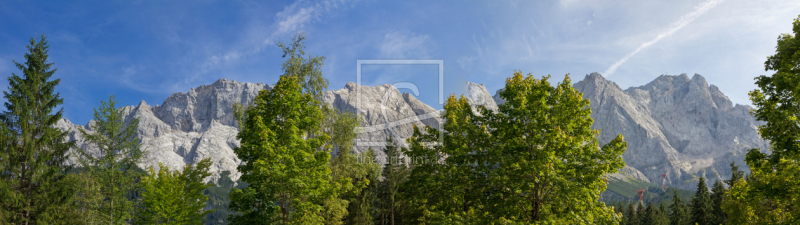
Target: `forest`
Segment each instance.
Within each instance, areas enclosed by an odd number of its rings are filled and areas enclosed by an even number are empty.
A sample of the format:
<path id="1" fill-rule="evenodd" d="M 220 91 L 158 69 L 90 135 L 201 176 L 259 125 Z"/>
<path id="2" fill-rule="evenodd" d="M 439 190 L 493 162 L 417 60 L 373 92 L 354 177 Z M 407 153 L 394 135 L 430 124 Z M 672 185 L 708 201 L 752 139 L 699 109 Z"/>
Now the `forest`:
<path id="1" fill-rule="evenodd" d="M 205 182 L 212 162 L 208 159 L 180 168 L 138 168 L 145 151 L 137 137 L 138 119 L 125 121 L 113 95 L 96 106 L 90 127 L 79 131 L 98 151 L 78 148 L 73 142 L 66 142 L 66 131 L 53 127 L 62 116 L 63 98 L 54 90 L 61 80 L 52 78 L 56 70 L 48 59 L 47 37 L 31 38 L 22 62 L 13 61 L 20 74 L 9 75 L 4 110 L 0 115 L 0 224 L 433 224 L 709 224 L 800 224 L 800 122 L 800 17 L 793 22 L 793 33 L 778 36 L 775 54 L 767 58 L 764 69 L 775 73 L 754 78 L 759 89 L 748 92 L 754 107 L 750 114 L 764 123 L 758 133 L 772 144 L 769 150 L 751 149 L 745 157 L 751 172 L 747 175 L 731 162 L 732 178 L 725 180 L 706 181 L 700 176 L 696 191 L 690 194 L 673 189 L 663 189 L 657 201 L 603 201 L 600 194 L 608 188 L 630 188 L 610 185 L 608 175 L 625 166 L 622 156 L 628 146 L 622 134 L 602 146 L 598 141 L 599 130 L 593 129 L 590 104 L 574 86 L 568 74 L 561 82 L 552 82 L 549 75 L 540 78 L 514 70 L 499 94 L 505 102 L 496 114 L 482 106 L 471 106 L 464 96 L 449 95 L 444 105 L 441 128 L 415 127 L 413 136 L 406 141 L 407 147 L 390 138 L 386 147 L 357 152 L 353 144 L 361 118 L 353 112 L 337 110 L 319 100 L 329 84 L 321 72 L 325 57 L 305 54 L 305 35 L 299 32 L 289 43 L 277 43 L 284 53 L 283 73 L 272 90 L 262 90 L 250 105 L 235 104 L 232 110 L 240 128 L 237 138 L 242 144 L 233 150 L 242 163 L 237 169 L 243 174 L 238 181 L 231 180 L 227 171 L 216 182 Z M 73 156 L 79 163 L 66 163 Z"/>

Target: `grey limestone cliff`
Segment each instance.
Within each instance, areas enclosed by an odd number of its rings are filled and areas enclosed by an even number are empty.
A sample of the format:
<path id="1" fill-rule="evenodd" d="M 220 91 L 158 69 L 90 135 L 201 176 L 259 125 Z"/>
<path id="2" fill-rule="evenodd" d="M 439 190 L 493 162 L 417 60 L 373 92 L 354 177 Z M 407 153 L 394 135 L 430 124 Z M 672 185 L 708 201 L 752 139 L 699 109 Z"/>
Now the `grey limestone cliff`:
<path id="1" fill-rule="evenodd" d="M 670 185 L 693 190 L 697 177 L 728 179 L 730 175 L 728 164 L 733 161 L 747 170 L 742 161 L 746 150 L 752 148 L 766 149 L 769 145 L 757 135 L 757 122 L 748 113 L 751 107 L 733 104 L 713 85 L 709 86 L 701 75 L 662 76 L 643 86 L 624 89 L 594 72 L 573 85 L 591 101 L 594 128 L 601 130 L 599 139 L 602 145 L 618 134 L 623 134 L 629 148 L 623 156 L 628 166 L 613 176 L 631 177 L 660 184 L 662 173 L 667 173 Z M 140 166 L 144 168 L 162 163 L 172 168 L 180 168 L 189 163 L 194 163 L 204 158 L 211 158 L 213 163 L 210 180 L 215 180 L 222 171 L 231 171 L 231 176 L 235 181 L 240 175 L 235 169 L 241 162 L 232 151 L 240 144 L 236 137 L 238 126 L 232 116 L 231 107 L 234 103 L 250 104 L 261 89 L 271 89 L 270 85 L 238 82 L 222 79 L 210 85 L 204 85 L 184 93 L 173 93 L 161 105 L 151 106 L 143 101 L 136 106 L 127 106 L 122 109 L 127 122 L 139 117 L 138 135 L 147 152 Z M 411 136 L 414 126 L 431 126 L 437 129 L 440 122 L 439 111 L 415 98 L 412 94 L 402 93 L 390 84 L 372 87 L 348 83 L 343 89 L 327 91 L 322 97 L 323 101 L 340 110 L 358 113 L 364 119 L 356 145 L 359 152 L 371 147 L 379 150 L 389 136 L 401 141 Z M 465 95 L 471 105 L 482 105 L 495 112 L 503 101 L 496 93 L 493 97 L 484 85 L 468 82 Z M 92 150 L 93 146 L 86 144 L 77 129 L 89 127 L 74 124 L 63 118 L 56 126 L 69 131 L 69 139 L 77 141 L 79 147 Z"/>

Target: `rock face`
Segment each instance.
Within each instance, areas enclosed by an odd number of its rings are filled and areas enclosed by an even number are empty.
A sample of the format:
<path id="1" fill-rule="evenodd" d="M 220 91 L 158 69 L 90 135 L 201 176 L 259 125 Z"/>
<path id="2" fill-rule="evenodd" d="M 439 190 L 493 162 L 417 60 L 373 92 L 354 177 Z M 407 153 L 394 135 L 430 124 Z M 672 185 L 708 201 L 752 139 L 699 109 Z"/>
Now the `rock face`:
<path id="1" fill-rule="evenodd" d="M 600 129 L 600 143 L 605 144 L 618 134 L 624 134 L 629 148 L 623 156 L 628 165 L 614 176 L 631 177 L 660 184 L 662 172 L 668 174 L 670 185 L 687 189 L 695 189 L 697 175 L 711 179 L 720 178 L 727 179 L 730 175 L 729 164 L 732 160 L 747 170 L 742 160 L 747 149 L 756 148 L 767 149 L 768 143 L 759 138 L 756 129 L 759 124 L 748 114 L 750 107 L 732 104 L 714 85 L 708 86 L 702 76 L 696 75 L 690 79 L 685 75 L 660 77 L 646 85 L 625 90 L 595 72 L 574 85 L 591 103 L 595 129 Z M 172 168 L 181 168 L 188 163 L 195 163 L 204 158 L 211 158 L 213 163 L 209 180 L 216 180 L 223 171 L 231 171 L 231 178 L 237 180 L 241 174 L 235 169 L 241 162 L 231 150 L 240 145 L 236 137 L 238 127 L 231 113 L 231 106 L 236 103 L 250 104 L 261 89 L 271 89 L 270 85 L 237 82 L 222 79 L 210 85 L 204 85 L 184 93 L 176 93 L 167 98 L 162 105 L 150 106 L 143 101 L 138 106 L 127 106 L 122 109 L 127 123 L 139 117 L 138 135 L 147 151 L 140 167 L 157 166 L 159 161 Z M 358 113 L 364 119 L 356 145 L 359 152 L 370 148 L 381 149 L 389 135 L 401 141 L 411 136 L 414 125 L 439 127 L 439 112 L 408 93 L 402 93 L 390 84 L 372 87 L 348 83 L 344 88 L 325 92 L 321 100 L 340 110 Z M 466 95 L 471 105 L 482 105 L 495 112 L 503 101 L 496 93 L 493 97 L 484 85 L 468 82 Z M 95 148 L 83 141 L 78 128 L 88 129 L 93 120 L 85 126 L 75 125 L 63 118 L 56 126 L 69 131 L 69 139 L 77 141 L 79 147 L 91 150 Z"/>
<path id="2" fill-rule="evenodd" d="M 427 125 L 437 128 L 440 121 L 438 111 L 420 101 L 408 93 L 401 94 L 399 90 L 393 86 L 388 84 L 372 87 L 358 85 L 349 81 L 344 89 L 328 91 L 323 95 L 323 101 L 342 111 L 347 111 L 359 114 L 363 119 L 361 132 L 355 144 L 359 152 L 371 147 L 377 151 L 386 145 L 385 140 L 391 136 L 396 140 L 404 140 L 413 134 L 413 126 L 415 125 L 421 128 Z M 407 144 L 403 141 L 399 141 L 403 147 Z M 382 156 L 382 152 L 378 151 L 379 156 Z"/>
<path id="3" fill-rule="evenodd" d="M 601 130 L 600 137 L 600 144 L 607 143 L 618 134 L 622 134 L 628 143 L 628 148 L 623 157 L 628 165 L 638 170 L 654 183 L 661 183 L 661 174 L 667 173 L 670 185 L 686 189 L 696 188 L 696 178 L 701 176 L 709 180 L 729 178 L 731 174 L 729 165 L 733 160 L 738 166 L 747 167 L 743 162 L 745 152 L 752 148 L 768 149 L 768 143 L 760 138 L 756 130 L 759 123 L 749 114 L 750 106 L 735 105 L 713 85 L 709 86 L 703 77 L 697 74 L 690 79 L 687 75 L 669 76 L 662 75 L 646 85 L 622 90 L 619 86 L 596 73 L 592 73 L 573 86 L 580 90 L 591 101 L 592 115 L 595 121 L 593 128 Z"/>
<path id="4" fill-rule="evenodd" d="M 139 126 L 137 132 L 145 151 L 144 158 L 139 167 L 144 168 L 152 166 L 157 169 L 160 162 L 172 169 L 180 169 L 187 164 L 198 162 L 205 158 L 211 158 L 213 164 L 210 169 L 212 176 L 206 179 L 216 181 L 222 171 L 231 171 L 231 178 L 235 180 L 241 175 L 235 168 L 242 162 L 233 154 L 233 148 L 239 146 L 239 142 L 236 138 L 238 127 L 231 113 L 231 106 L 237 102 L 249 104 L 261 89 L 271 89 L 270 85 L 237 82 L 221 79 L 210 85 L 204 85 L 185 93 L 174 93 L 164 101 L 163 105 L 152 107 L 148 105 L 143 101 L 136 106 L 127 106 L 122 109 L 125 121 L 129 123 L 135 118 L 139 118 Z M 75 125 L 63 118 L 56 126 L 69 131 L 69 139 L 76 141 L 78 147 L 92 151 L 97 151 L 96 147 L 85 142 L 78 129 L 83 128 L 91 132 L 90 125 L 95 121 L 90 121 L 86 126 Z M 70 162 L 76 163 L 74 157 Z"/>

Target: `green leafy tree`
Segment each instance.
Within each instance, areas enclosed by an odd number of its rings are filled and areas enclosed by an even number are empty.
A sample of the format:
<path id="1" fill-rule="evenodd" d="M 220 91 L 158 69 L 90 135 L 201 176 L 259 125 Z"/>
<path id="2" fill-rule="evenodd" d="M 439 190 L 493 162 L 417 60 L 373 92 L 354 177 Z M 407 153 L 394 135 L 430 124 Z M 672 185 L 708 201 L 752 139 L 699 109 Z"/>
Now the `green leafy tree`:
<path id="1" fill-rule="evenodd" d="M 337 195 L 339 190 L 334 189 L 330 182 L 330 169 L 328 165 L 330 158 L 330 145 L 325 144 L 330 138 L 320 130 L 320 125 L 324 118 L 317 102 L 312 95 L 303 93 L 300 80 L 295 76 L 282 76 L 272 90 L 262 90 L 255 99 L 254 104 L 245 110 L 237 139 L 241 140 L 241 146 L 233 150 L 244 163 L 237 168 L 242 174 L 241 179 L 250 185 L 243 189 L 234 189 L 231 193 L 231 203 L 229 207 L 242 214 L 232 216 L 231 223 L 238 224 L 270 223 L 293 224 L 320 224 L 325 220 L 323 202 Z"/>
<path id="2" fill-rule="evenodd" d="M 425 210 L 435 210 L 428 213 L 446 221 L 479 221 L 483 223 L 495 222 L 501 219 L 499 213 L 492 213 L 490 205 L 503 202 L 491 190 L 488 176 L 492 166 L 489 148 L 492 146 L 489 130 L 486 124 L 492 112 L 479 105 L 479 115 L 475 113 L 465 97 L 457 98 L 451 94 L 443 106 L 445 110 L 441 115 L 444 121 L 441 125 L 443 131 L 442 146 L 425 145 L 421 143 L 439 142 L 438 131 L 426 127 L 426 134 L 422 134 L 419 129 L 415 129 L 415 136 L 410 139 L 411 147 L 405 153 L 411 161 L 413 168 L 404 194 L 410 198 L 408 202 L 424 202 L 424 206 L 412 206 L 417 217 L 424 215 Z M 429 190 L 438 190 L 433 193 Z M 438 163 L 441 158 L 443 163 Z"/>
<path id="3" fill-rule="evenodd" d="M 0 216 L 4 219 L 3 223 L 18 224 L 39 224 L 58 223 L 62 214 L 58 210 L 71 201 L 73 191 L 66 176 L 70 167 L 64 164 L 69 150 L 73 143 L 66 141 L 67 132 L 54 127 L 62 117 L 63 109 L 53 111 L 64 102 L 54 88 L 60 83 L 60 79 L 51 79 L 56 70 L 48 60 L 48 43 L 43 34 L 39 40 L 31 38 L 25 56 L 26 61 L 22 63 L 13 62 L 22 72 L 22 78 L 14 73 L 8 78 L 9 84 L 8 89 L 4 92 L 6 110 L 0 116 L 0 121 L 3 125 L 0 129 L 0 144 L 2 148 L 0 155 L 0 190 Z"/>
<path id="4" fill-rule="evenodd" d="M 366 184 L 366 186 L 358 192 L 354 192 L 351 194 L 346 196 L 349 200 L 349 204 L 347 209 L 348 213 L 346 218 L 344 220 L 345 224 L 350 224 L 367 225 L 375 223 L 375 218 L 378 213 L 377 207 L 379 182 L 379 178 L 382 172 L 382 168 L 375 160 L 376 155 L 371 147 L 365 152 L 358 154 L 357 159 L 359 164 L 365 165 L 369 168 L 363 180 L 369 182 L 363 182 L 355 181 L 359 184 Z"/>
<path id="5" fill-rule="evenodd" d="M 193 166 L 190 164 L 185 166 L 182 171 L 173 171 L 159 162 L 159 170 L 157 173 L 153 167 L 149 167 L 147 176 L 142 179 L 141 184 L 143 191 L 141 193 L 142 199 L 140 212 L 136 216 L 135 224 L 205 224 L 204 218 L 212 211 L 205 211 L 208 199 L 204 192 L 212 184 L 205 184 L 202 180 L 211 175 L 208 171 L 211 164 L 210 158 L 205 158 Z"/>
<path id="6" fill-rule="evenodd" d="M 513 218 L 530 223 L 550 221 L 552 222 L 580 224 L 593 223 L 616 223 L 619 219 L 612 209 L 597 199 L 606 188 L 605 174 L 612 173 L 625 165 L 621 156 L 627 146 L 621 134 L 600 148 L 597 138 L 599 131 L 591 128 L 593 122 L 588 100 L 582 98 L 582 93 L 573 87 L 568 75 L 561 83 L 553 86 L 548 82 L 549 76 L 538 79 L 529 74 L 526 78 L 520 72 L 515 72 L 513 77 L 507 79 L 505 88 L 498 94 L 507 102 L 499 107 L 500 114 L 493 114 L 492 137 L 498 140 L 498 146 L 491 148 L 490 155 L 495 156 L 493 162 L 498 167 L 491 173 L 492 183 L 502 188 L 504 204 L 496 206 L 505 212 L 505 218 Z"/>
<path id="7" fill-rule="evenodd" d="M 797 198 L 800 194 L 800 157 L 800 109 L 800 67 L 797 66 L 800 62 L 800 16 L 793 23 L 792 33 L 782 34 L 778 37 L 775 55 L 768 57 L 765 63 L 765 71 L 775 71 L 771 76 L 762 75 L 754 79 L 758 89 L 748 92 L 755 109 L 750 112 L 756 119 L 766 123 L 759 126 L 759 133 L 762 138 L 770 141 L 769 155 L 757 149 L 751 149 L 747 154 L 745 160 L 751 171 L 747 179 L 739 180 L 728 191 L 728 195 L 722 207 L 728 215 L 728 223 L 739 224 L 800 224 L 800 208 L 797 203 Z"/>
<path id="8" fill-rule="evenodd" d="M 361 118 L 353 113 L 329 109 L 331 113 L 326 113 L 325 121 L 322 126 L 323 132 L 332 138 L 328 142 L 334 149 L 334 156 L 328 165 L 331 169 L 331 181 L 340 191 L 338 198 L 332 198 L 326 201 L 325 224 L 341 224 L 345 219 L 349 221 L 370 221 L 373 216 L 363 209 L 372 207 L 372 202 L 362 201 L 369 193 L 362 193 L 369 184 L 375 182 L 381 166 L 370 160 L 359 160 L 359 157 L 370 157 L 368 152 L 360 155 L 353 152 L 353 147 L 354 141 L 357 136 L 356 129 L 361 123 Z M 354 207 L 362 209 L 354 211 L 347 210 Z M 352 205 L 359 204 L 360 206 Z"/>
<path id="9" fill-rule="evenodd" d="M 140 148 L 140 141 L 137 137 L 138 117 L 126 124 L 123 118 L 122 109 L 116 107 L 117 102 L 112 94 L 107 101 L 101 101 L 101 106 L 94 110 L 94 122 L 90 126 L 90 130 L 79 129 L 81 133 L 87 142 L 95 146 L 99 151 L 95 153 L 86 149 L 78 149 L 78 159 L 85 169 L 100 186 L 99 194 L 105 199 L 96 208 L 102 213 L 98 221 L 111 224 L 123 224 L 132 218 L 134 211 L 134 202 L 127 197 L 133 192 L 140 175 L 136 170 L 137 165 L 141 160 L 143 154 Z"/>
<path id="10" fill-rule="evenodd" d="M 683 201 L 679 196 L 676 189 L 674 193 L 671 206 L 669 206 L 671 213 L 669 216 L 669 225 L 690 225 L 691 217 L 687 211 L 687 208 Z"/>
<path id="11" fill-rule="evenodd" d="M 698 183 L 696 192 L 692 198 L 691 209 L 691 213 L 692 223 L 700 225 L 706 225 L 711 224 L 712 216 L 712 206 L 709 193 L 708 188 L 703 177 L 700 177 Z"/>
<path id="12" fill-rule="evenodd" d="M 278 42 L 277 46 L 282 49 L 284 58 L 289 57 L 282 64 L 285 76 L 295 76 L 300 80 L 304 93 L 309 94 L 319 101 L 321 96 L 327 88 L 329 83 L 323 76 L 321 68 L 322 68 L 325 57 L 323 56 L 306 56 L 305 50 L 305 41 L 307 37 L 305 33 L 299 32 L 293 37 L 291 43 L 287 45 L 282 42 Z"/>

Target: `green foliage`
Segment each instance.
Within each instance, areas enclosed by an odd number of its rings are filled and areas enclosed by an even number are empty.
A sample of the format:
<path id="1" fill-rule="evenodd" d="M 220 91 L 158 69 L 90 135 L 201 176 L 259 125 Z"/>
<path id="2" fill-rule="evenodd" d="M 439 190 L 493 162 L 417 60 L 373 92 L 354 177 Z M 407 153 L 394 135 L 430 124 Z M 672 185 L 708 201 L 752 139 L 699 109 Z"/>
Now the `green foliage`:
<path id="1" fill-rule="evenodd" d="M 627 222 L 626 225 L 639 225 L 640 223 L 639 215 L 636 207 L 633 203 L 629 203 L 626 212 L 625 217 Z"/>
<path id="2" fill-rule="evenodd" d="M 204 184 L 203 180 L 211 174 L 208 171 L 211 164 L 210 158 L 206 158 L 197 163 L 195 166 L 190 165 L 186 165 L 182 171 L 173 171 L 159 162 L 159 172 L 155 171 L 153 167 L 149 167 L 147 176 L 142 179 L 141 184 L 143 191 L 140 212 L 137 213 L 135 224 L 204 224 L 204 218 L 212 211 L 204 211 L 209 197 L 203 194 L 205 189 L 211 186 L 211 184 Z"/>
<path id="3" fill-rule="evenodd" d="M 293 76 L 298 78 L 301 82 L 304 93 L 310 94 L 312 96 L 318 101 L 322 94 L 326 90 L 329 83 L 323 76 L 321 69 L 325 58 L 324 56 L 309 56 L 305 58 L 305 43 L 306 35 L 303 33 L 298 33 L 292 38 L 292 42 L 288 45 L 287 45 L 280 41 L 277 45 L 284 53 L 282 57 L 289 57 L 282 65 L 284 72 L 283 76 Z"/>
<path id="4" fill-rule="evenodd" d="M 689 213 L 689 209 L 688 206 L 684 204 L 682 199 L 681 199 L 678 194 L 675 190 L 672 203 L 669 207 L 670 211 L 669 217 L 670 225 L 689 225 L 691 222 L 691 217 Z"/>
<path id="5" fill-rule="evenodd" d="M 356 181 L 357 184 L 365 184 L 367 185 L 358 192 L 353 192 L 343 195 L 344 198 L 348 199 L 349 204 L 347 209 L 348 213 L 344 220 L 344 224 L 356 224 L 363 225 L 374 224 L 375 217 L 379 212 L 377 207 L 379 206 L 377 202 L 378 200 L 379 176 L 381 175 L 382 171 L 381 165 L 377 164 L 374 159 L 376 158 L 374 151 L 370 148 L 368 151 L 360 153 L 358 156 L 358 163 L 368 167 L 367 173 L 364 177 L 364 182 Z"/>
<path id="6" fill-rule="evenodd" d="M 230 171 L 223 171 L 220 176 L 215 185 L 209 181 L 210 186 L 204 190 L 204 194 L 208 196 L 208 204 L 213 210 L 213 212 L 209 213 L 206 218 L 207 224 L 214 225 L 221 225 L 228 224 L 228 217 L 231 213 L 228 207 L 230 200 L 229 195 L 235 183 L 230 178 Z"/>
<path id="7" fill-rule="evenodd" d="M 505 88 L 499 95 L 507 101 L 496 115 L 480 106 L 476 115 L 465 98 L 449 97 L 445 105 L 443 131 L 444 141 L 441 146 L 423 144 L 438 141 L 439 130 L 426 127 L 425 133 L 416 128 L 413 136 L 409 141 L 411 148 L 404 153 L 414 161 L 421 161 L 425 163 L 414 163 L 404 194 L 406 202 L 414 207 L 409 216 L 419 223 L 510 223 L 514 221 L 529 223 L 614 223 L 619 221 L 619 215 L 599 200 L 600 193 L 606 188 L 605 175 L 616 171 L 624 165 L 621 156 L 627 145 L 620 136 L 600 148 L 597 138 L 598 131 L 591 128 L 589 101 L 582 98 L 582 94 L 572 87 L 568 77 L 555 87 L 551 86 L 546 77 L 541 80 L 515 72 L 514 76 L 508 79 Z"/>
<path id="8" fill-rule="evenodd" d="M 8 77 L 9 87 L 4 93 L 6 110 L 0 116 L 0 143 L 2 150 L 0 154 L 0 190 L 0 218 L 4 223 L 21 224 L 48 224 L 63 223 L 60 220 L 64 207 L 71 202 L 73 190 L 66 173 L 70 168 L 64 164 L 69 148 L 74 144 L 65 142 L 67 133 L 54 127 L 62 115 L 62 110 L 54 111 L 64 101 L 55 90 L 55 86 L 59 84 L 60 79 L 51 79 L 56 70 L 48 60 L 48 44 L 43 34 L 37 43 L 35 38 L 30 39 L 24 63 L 13 62 L 23 73 L 22 77 L 13 73 Z"/>
<path id="9" fill-rule="evenodd" d="M 738 165 L 737 167 L 733 161 L 732 161 L 730 165 L 731 167 L 732 175 L 730 179 L 729 180 L 725 180 L 724 183 L 731 187 L 739 180 L 744 178 L 744 171 L 740 171 Z"/>
<path id="10" fill-rule="evenodd" d="M 772 76 L 763 75 L 756 78 L 756 84 L 759 88 L 748 93 L 755 108 L 750 112 L 757 120 L 764 121 L 764 125 L 759 125 L 759 133 L 762 138 L 770 141 L 769 155 L 753 148 L 746 154 L 746 162 L 752 171 L 747 179 L 736 180 L 722 204 L 722 208 L 728 214 L 728 222 L 734 224 L 800 224 L 800 209 L 797 204 L 797 199 L 800 193 L 800 134 L 800 90 L 800 53 L 800 17 L 794 20 L 791 34 L 782 34 L 778 37 L 775 55 L 768 57 L 765 63 L 765 71 L 776 71 Z"/>
<path id="11" fill-rule="evenodd" d="M 377 219 L 383 224 L 404 224 L 405 214 L 407 205 L 400 198 L 401 186 L 408 178 L 409 171 L 407 167 L 405 158 L 402 156 L 400 147 L 396 145 L 395 141 L 390 134 L 388 141 L 385 141 L 389 144 L 384 148 L 385 157 L 385 161 L 381 176 L 383 179 L 378 186 L 378 195 L 380 203 L 379 208 L 379 215 Z"/>
<path id="12" fill-rule="evenodd" d="M 605 175 L 616 171 L 625 165 L 621 156 L 628 145 L 620 134 L 600 149 L 597 139 L 599 131 L 591 128 L 593 121 L 590 115 L 589 101 L 583 98 L 581 93 L 571 86 L 571 81 L 568 76 L 554 87 L 548 82 L 549 76 L 539 80 L 530 75 L 523 77 L 521 72 L 516 72 L 513 77 L 507 79 L 505 88 L 499 94 L 507 102 L 500 106 L 500 113 L 494 115 L 492 136 L 499 141 L 497 147 L 491 149 L 490 155 L 496 156 L 497 167 L 491 175 L 492 183 L 506 188 L 501 189 L 506 204 L 498 205 L 505 212 L 506 218 L 516 218 L 522 221 L 532 222 L 547 221 L 566 223 L 613 223 L 619 220 L 610 208 L 598 201 L 599 195 L 606 188 Z"/>
<path id="13" fill-rule="evenodd" d="M 722 204 L 724 200 L 727 189 L 726 189 L 721 181 L 716 180 L 712 188 L 712 192 L 710 198 L 711 203 L 710 222 L 709 224 L 713 224 L 715 225 L 720 224 L 724 224 L 726 220 L 727 216 L 722 208 Z"/>
<path id="14" fill-rule="evenodd" d="M 330 183 L 330 169 L 327 165 L 330 159 L 330 145 L 325 144 L 330 138 L 320 130 L 320 125 L 324 118 L 316 100 L 309 94 L 304 94 L 297 76 L 281 76 L 274 89 L 261 91 L 254 101 L 253 105 L 245 110 L 243 121 L 244 125 L 237 136 L 241 141 L 241 146 L 233 150 L 244 163 L 237 168 L 242 174 L 241 179 L 249 184 L 248 188 L 232 190 L 230 208 L 242 214 L 233 216 L 230 223 L 237 224 L 268 223 L 316 224 L 323 223 L 324 201 L 337 197 L 339 190 Z"/>
<path id="15" fill-rule="evenodd" d="M 691 218 L 693 223 L 700 225 L 706 225 L 711 224 L 712 216 L 711 214 L 712 208 L 710 197 L 707 186 L 703 177 L 700 177 L 695 194 L 692 198 L 691 207 Z"/>
<path id="16" fill-rule="evenodd" d="M 140 162 L 143 154 L 140 148 L 140 141 L 137 137 L 138 118 L 133 119 L 127 125 L 122 117 L 122 108 L 117 108 L 113 94 L 106 102 L 101 100 L 101 106 L 94 110 L 94 122 L 90 127 L 90 132 L 81 128 L 80 131 L 86 141 L 99 149 L 99 154 L 95 154 L 85 149 L 78 149 L 78 158 L 82 166 L 99 186 L 99 194 L 104 199 L 95 208 L 101 213 L 97 221 L 112 224 L 124 224 L 133 217 L 135 203 L 127 198 L 135 189 L 135 184 L 140 176 L 135 170 L 136 164 Z"/>

